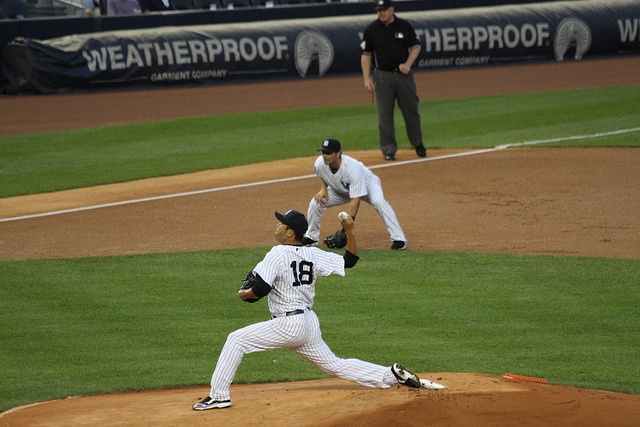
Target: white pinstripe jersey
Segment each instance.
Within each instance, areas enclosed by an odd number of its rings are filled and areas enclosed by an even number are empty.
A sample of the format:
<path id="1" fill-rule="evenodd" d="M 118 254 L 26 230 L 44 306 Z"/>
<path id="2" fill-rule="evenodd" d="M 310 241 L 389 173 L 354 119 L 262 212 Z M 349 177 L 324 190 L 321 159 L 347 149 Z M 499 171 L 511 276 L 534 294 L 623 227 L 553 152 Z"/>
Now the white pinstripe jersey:
<path id="1" fill-rule="evenodd" d="M 333 274 L 345 276 L 344 259 L 341 255 L 325 251 L 316 247 L 307 247 L 291 245 L 278 245 L 273 247 L 255 267 L 254 272 L 260 275 L 267 284 L 271 285 L 272 289 L 268 296 L 269 309 L 272 314 L 283 313 L 299 309 L 311 308 L 314 302 L 315 294 L 315 284 L 318 277 Z"/>
<path id="2" fill-rule="evenodd" d="M 321 178 L 325 183 L 339 193 L 350 198 L 364 197 L 368 194 L 367 183 L 376 176 L 361 162 L 349 156 L 343 154 L 341 157 L 342 161 L 341 166 L 334 175 L 329 166 L 324 164 L 322 156 L 319 156 L 314 165 L 314 169 L 317 176 Z"/>

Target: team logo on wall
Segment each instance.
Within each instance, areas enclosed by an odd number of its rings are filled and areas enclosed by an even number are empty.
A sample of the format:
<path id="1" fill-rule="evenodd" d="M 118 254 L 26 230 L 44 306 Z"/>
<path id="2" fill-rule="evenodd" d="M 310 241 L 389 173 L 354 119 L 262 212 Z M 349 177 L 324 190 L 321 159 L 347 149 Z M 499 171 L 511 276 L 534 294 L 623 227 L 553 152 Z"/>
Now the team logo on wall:
<path id="1" fill-rule="evenodd" d="M 332 64 L 334 57 L 334 49 L 332 44 L 328 38 L 321 33 L 314 31 L 303 31 L 298 36 L 295 43 L 295 65 L 300 75 L 304 77 L 318 76 L 322 76 L 328 71 Z"/>
<path id="2" fill-rule="evenodd" d="M 590 29 L 586 23 L 579 19 L 575 18 L 566 18 L 560 22 L 556 32 L 554 43 L 554 52 L 557 61 L 563 61 L 566 55 L 573 50 L 573 56 L 575 60 L 580 60 L 586 54 L 590 47 L 592 38 Z"/>

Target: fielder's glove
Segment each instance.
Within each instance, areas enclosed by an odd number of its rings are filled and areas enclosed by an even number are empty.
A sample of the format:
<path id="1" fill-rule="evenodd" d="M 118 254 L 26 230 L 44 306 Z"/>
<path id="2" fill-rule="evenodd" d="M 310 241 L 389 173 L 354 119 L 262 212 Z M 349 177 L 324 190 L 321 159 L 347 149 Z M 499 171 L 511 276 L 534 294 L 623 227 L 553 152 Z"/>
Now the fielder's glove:
<path id="1" fill-rule="evenodd" d="M 247 290 L 251 289 L 256 282 L 256 277 L 253 271 L 250 271 L 242 281 L 242 285 L 240 286 L 239 290 Z M 244 300 L 246 302 L 253 303 L 259 301 L 260 298 L 249 298 Z"/>
<path id="2" fill-rule="evenodd" d="M 347 236 L 345 230 L 341 229 L 332 235 L 326 237 L 324 240 L 325 245 L 329 248 L 342 248 L 346 246 L 347 242 Z"/>

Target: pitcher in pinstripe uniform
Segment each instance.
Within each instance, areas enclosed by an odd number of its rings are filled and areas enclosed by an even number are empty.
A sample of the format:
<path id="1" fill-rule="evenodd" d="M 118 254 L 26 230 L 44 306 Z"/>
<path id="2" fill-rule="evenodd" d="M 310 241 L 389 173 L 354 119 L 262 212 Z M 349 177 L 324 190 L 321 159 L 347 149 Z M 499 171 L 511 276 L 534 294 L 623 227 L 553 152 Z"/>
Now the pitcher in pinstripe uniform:
<path id="1" fill-rule="evenodd" d="M 399 383 L 416 388 L 422 387 L 419 378 L 400 364 L 383 366 L 355 359 L 344 359 L 336 356 L 323 340 L 318 319 L 313 309 L 317 277 L 336 274 L 344 277 L 346 268 L 351 268 L 358 262 L 356 237 L 352 218 L 348 215 L 339 220 L 348 237 L 346 251 L 343 256 L 314 247 L 300 245 L 308 226 L 305 216 L 298 211 L 290 210 L 286 214 L 276 213 L 277 222 L 274 234 L 278 242 L 252 270 L 257 280 L 251 289 L 238 291 L 238 297 L 251 303 L 267 295 L 271 319 L 242 328 L 228 335 L 212 376 L 209 396 L 192 406 L 195 411 L 231 407 L 230 385 L 245 354 L 273 349 L 288 348 L 302 356 L 326 374 L 349 380 L 368 387 L 387 388 Z"/>

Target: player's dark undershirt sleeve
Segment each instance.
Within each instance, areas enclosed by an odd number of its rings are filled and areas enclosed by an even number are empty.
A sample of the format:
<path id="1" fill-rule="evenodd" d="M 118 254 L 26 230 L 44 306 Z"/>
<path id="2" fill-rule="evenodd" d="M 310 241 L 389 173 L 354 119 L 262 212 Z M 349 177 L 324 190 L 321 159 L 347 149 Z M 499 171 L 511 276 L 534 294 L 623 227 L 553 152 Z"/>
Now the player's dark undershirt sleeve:
<path id="1" fill-rule="evenodd" d="M 343 256 L 345 265 L 344 263 L 345 268 L 351 268 L 356 265 L 359 259 L 360 258 L 356 255 L 347 250 Z"/>
<path id="2" fill-rule="evenodd" d="M 256 273 L 255 275 L 256 279 L 254 284 L 251 289 L 256 297 L 261 298 L 267 295 L 273 288 L 267 283 L 264 280 L 260 275 Z"/>

